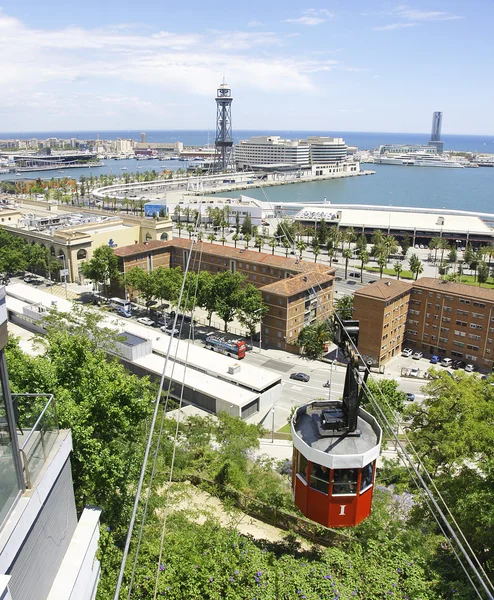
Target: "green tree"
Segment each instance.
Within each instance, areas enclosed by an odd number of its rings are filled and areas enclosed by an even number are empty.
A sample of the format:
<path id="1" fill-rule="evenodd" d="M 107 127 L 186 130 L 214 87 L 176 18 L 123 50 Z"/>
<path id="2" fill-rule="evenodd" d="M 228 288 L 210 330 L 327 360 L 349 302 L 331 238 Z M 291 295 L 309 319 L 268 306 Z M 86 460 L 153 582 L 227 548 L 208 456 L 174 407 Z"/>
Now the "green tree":
<path id="1" fill-rule="evenodd" d="M 234 241 L 234 245 L 235 249 L 237 247 L 237 243 L 240 238 L 239 234 L 238 233 L 234 233 L 236 234 L 233 234 L 232 239 Z"/>
<path id="2" fill-rule="evenodd" d="M 399 383 L 393 379 L 381 379 L 378 381 L 372 377 L 367 380 L 367 386 L 369 391 L 390 423 L 397 426 L 406 401 L 406 393 L 399 389 Z M 382 418 L 379 410 L 371 400 L 369 395 L 366 390 L 363 396 L 362 405 L 366 410 L 375 416 L 380 422 Z"/>
<path id="3" fill-rule="evenodd" d="M 264 240 L 260 235 L 256 236 L 254 246 L 258 248 L 258 249 L 260 253 L 264 245 Z"/>
<path id="4" fill-rule="evenodd" d="M 277 247 L 278 243 L 277 239 L 275 237 L 271 237 L 270 239 L 269 237 L 268 244 L 269 246 L 272 250 L 272 255 L 274 255 L 275 248 Z"/>
<path id="5" fill-rule="evenodd" d="M 348 265 L 349 261 L 353 254 L 351 249 L 349 248 L 348 248 L 343 251 L 342 256 L 345 260 L 345 279 L 347 279 L 348 275 Z"/>
<path id="6" fill-rule="evenodd" d="M 297 345 L 302 348 L 305 354 L 310 358 L 315 359 L 319 358 L 324 354 L 325 348 L 325 343 L 331 339 L 331 335 L 330 326 L 326 320 L 317 322 L 313 325 L 305 326 L 299 333 L 297 341 Z"/>
<path id="7" fill-rule="evenodd" d="M 251 240 L 251 235 L 249 234 L 245 234 L 244 237 L 245 244 L 245 248 L 248 249 L 250 240 Z"/>
<path id="8" fill-rule="evenodd" d="M 216 240 L 217 239 L 215 234 L 214 233 L 210 233 L 207 237 L 207 240 L 211 243 L 213 244 Z"/>
<path id="9" fill-rule="evenodd" d="M 406 256 L 410 247 L 411 247 L 412 243 L 410 236 L 406 233 L 402 238 L 401 242 L 401 246 L 403 257 L 404 258 L 406 258 Z"/>
<path id="10" fill-rule="evenodd" d="M 360 262 L 361 260 L 360 273 L 360 278 L 362 284 L 363 282 L 363 270 L 366 264 L 368 263 L 369 259 L 369 253 L 365 250 L 361 250 L 359 254 Z"/>
<path id="11" fill-rule="evenodd" d="M 415 280 L 417 280 L 419 274 L 423 272 L 423 267 L 422 262 L 416 254 L 412 254 L 412 255 L 408 261 L 409 263 L 409 267 L 411 272 L 415 274 Z"/>
<path id="12" fill-rule="evenodd" d="M 139 267 L 134 267 L 125 274 L 124 281 L 125 287 L 130 289 L 139 291 L 140 294 L 144 300 L 146 307 L 149 307 L 155 294 L 156 289 L 152 274 Z"/>
<path id="13" fill-rule="evenodd" d="M 318 244 L 316 244 L 312 246 L 314 247 L 313 248 L 314 261 L 316 264 L 318 256 L 320 253 L 320 248 Z"/>
<path id="14" fill-rule="evenodd" d="M 268 311 L 268 308 L 262 303 L 262 295 L 258 288 L 251 284 L 247 284 L 243 289 L 240 299 L 240 307 L 237 316 L 238 321 L 244 326 L 248 328 L 251 337 L 255 334 L 257 325 L 261 322 L 263 318 Z"/>
<path id="15" fill-rule="evenodd" d="M 354 299 L 353 295 L 348 294 L 343 296 L 336 301 L 335 305 L 335 309 L 339 316 L 343 319 L 352 319 L 353 315 L 353 299 Z"/>
<path id="16" fill-rule="evenodd" d="M 403 269 L 403 264 L 400 262 L 396 262 L 393 267 L 397 277 L 397 281 L 398 280 L 400 279 L 400 275 Z"/>
<path id="17" fill-rule="evenodd" d="M 252 222 L 251 218 L 249 214 L 246 214 L 244 218 L 241 228 L 241 233 L 245 235 L 252 235 Z"/>
<path id="18" fill-rule="evenodd" d="M 230 270 L 216 274 L 215 279 L 216 295 L 215 311 L 224 322 L 224 331 L 228 331 L 228 325 L 241 310 L 243 295 L 243 289 L 242 285 L 245 280 L 245 276 L 239 273 L 232 273 Z"/>
<path id="19" fill-rule="evenodd" d="M 217 295 L 217 289 L 215 285 L 215 280 L 216 276 L 207 271 L 200 271 L 198 275 L 199 280 L 198 285 L 198 305 L 206 311 L 209 324 L 211 327 L 211 319 L 216 307 Z"/>
<path id="20" fill-rule="evenodd" d="M 298 249 L 300 259 L 302 259 L 302 255 L 306 248 L 307 248 L 307 244 L 302 240 L 300 240 L 296 242 L 297 251 Z"/>
<path id="21" fill-rule="evenodd" d="M 477 274 L 479 286 L 483 285 L 482 284 L 487 282 L 489 277 L 489 268 L 486 262 L 482 261 L 478 264 Z"/>
<path id="22" fill-rule="evenodd" d="M 46 253 L 44 249 L 38 244 L 32 244 L 28 246 L 28 250 L 27 259 L 28 265 L 31 271 L 46 271 Z"/>
<path id="23" fill-rule="evenodd" d="M 93 254 L 93 258 L 86 262 L 83 262 L 81 267 L 84 277 L 93 281 L 95 284 L 103 284 L 105 296 L 107 293 L 107 286 L 110 280 L 118 278 L 118 260 L 112 249 L 108 246 L 104 245 L 96 248 Z"/>

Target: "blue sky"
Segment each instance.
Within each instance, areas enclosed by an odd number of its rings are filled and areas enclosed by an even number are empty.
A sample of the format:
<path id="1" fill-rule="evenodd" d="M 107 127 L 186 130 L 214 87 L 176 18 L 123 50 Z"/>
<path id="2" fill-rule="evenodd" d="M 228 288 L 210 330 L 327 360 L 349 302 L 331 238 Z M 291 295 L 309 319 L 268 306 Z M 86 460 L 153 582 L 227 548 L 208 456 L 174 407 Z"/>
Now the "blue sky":
<path id="1" fill-rule="evenodd" d="M 221 3 L 215 0 L 177 2 L 124 0 L 45 0 L 17 0 L 0 9 L 0 131 L 29 131 L 103 129 L 214 129 L 216 88 L 224 76 L 233 91 L 233 126 L 238 129 L 428 132 L 433 110 L 443 110 L 443 133 L 472 134 L 494 134 L 493 34 L 494 4 L 491 0 L 424 0 L 407 4 L 396 2 L 319 2 L 304 4 L 290 0 L 277 0 Z"/>

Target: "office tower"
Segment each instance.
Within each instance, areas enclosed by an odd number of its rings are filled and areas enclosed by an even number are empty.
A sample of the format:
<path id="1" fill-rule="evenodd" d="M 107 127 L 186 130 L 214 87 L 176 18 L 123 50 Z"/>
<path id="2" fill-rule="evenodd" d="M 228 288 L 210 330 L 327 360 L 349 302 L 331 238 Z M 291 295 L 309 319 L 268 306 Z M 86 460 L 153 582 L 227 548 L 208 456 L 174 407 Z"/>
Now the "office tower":
<path id="1" fill-rule="evenodd" d="M 431 141 L 440 141 L 441 139 L 442 112 L 437 111 L 433 113 L 432 125 L 431 136 Z"/>

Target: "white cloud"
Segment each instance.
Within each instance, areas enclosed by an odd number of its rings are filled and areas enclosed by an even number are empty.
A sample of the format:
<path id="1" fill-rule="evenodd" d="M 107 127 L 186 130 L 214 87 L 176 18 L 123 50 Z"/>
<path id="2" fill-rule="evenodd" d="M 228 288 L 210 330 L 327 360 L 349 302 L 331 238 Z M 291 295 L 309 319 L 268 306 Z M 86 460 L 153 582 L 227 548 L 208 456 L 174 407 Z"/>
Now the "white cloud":
<path id="1" fill-rule="evenodd" d="M 318 25 L 325 22 L 330 18 L 334 16 L 330 11 L 323 9 L 315 9 L 311 8 L 304 11 L 303 16 L 296 18 L 285 19 L 284 22 L 293 24 L 297 24 L 311 26 Z"/>
<path id="2" fill-rule="evenodd" d="M 437 11 L 424 11 L 413 9 L 406 5 L 403 5 L 396 8 L 393 13 L 403 18 L 413 21 L 445 21 L 462 19 L 463 17 L 458 15 L 454 15 L 447 12 Z"/>
<path id="3" fill-rule="evenodd" d="M 264 23 L 254 20 L 252 20 L 248 22 L 247 26 L 250 27 L 259 27 L 264 26 Z"/>
<path id="4" fill-rule="evenodd" d="M 378 26 L 372 27 L 372 30 L 377 31 L 390 31 L 398 29 L 413 27 L 417 26 L 417 24 L 415 23 L 394 23 L 382 26 Z"/>

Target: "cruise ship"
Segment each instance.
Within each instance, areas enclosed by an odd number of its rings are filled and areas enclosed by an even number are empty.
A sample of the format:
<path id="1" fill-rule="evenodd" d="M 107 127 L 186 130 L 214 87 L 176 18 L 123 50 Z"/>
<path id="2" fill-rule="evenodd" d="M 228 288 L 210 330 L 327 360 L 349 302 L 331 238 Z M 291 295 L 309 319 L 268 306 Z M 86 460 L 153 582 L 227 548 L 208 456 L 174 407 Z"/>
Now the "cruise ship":
<path id="1" fill-rule="evenodd" d="M 406 166 L 431 167 L 456 168 L 464 168 L 464 165 L 459 162 L 435 154 L 421 153 L 412 153 L 408 154 L 388 154 L 376 156 L 373 163 L 380 164 Z"/>

